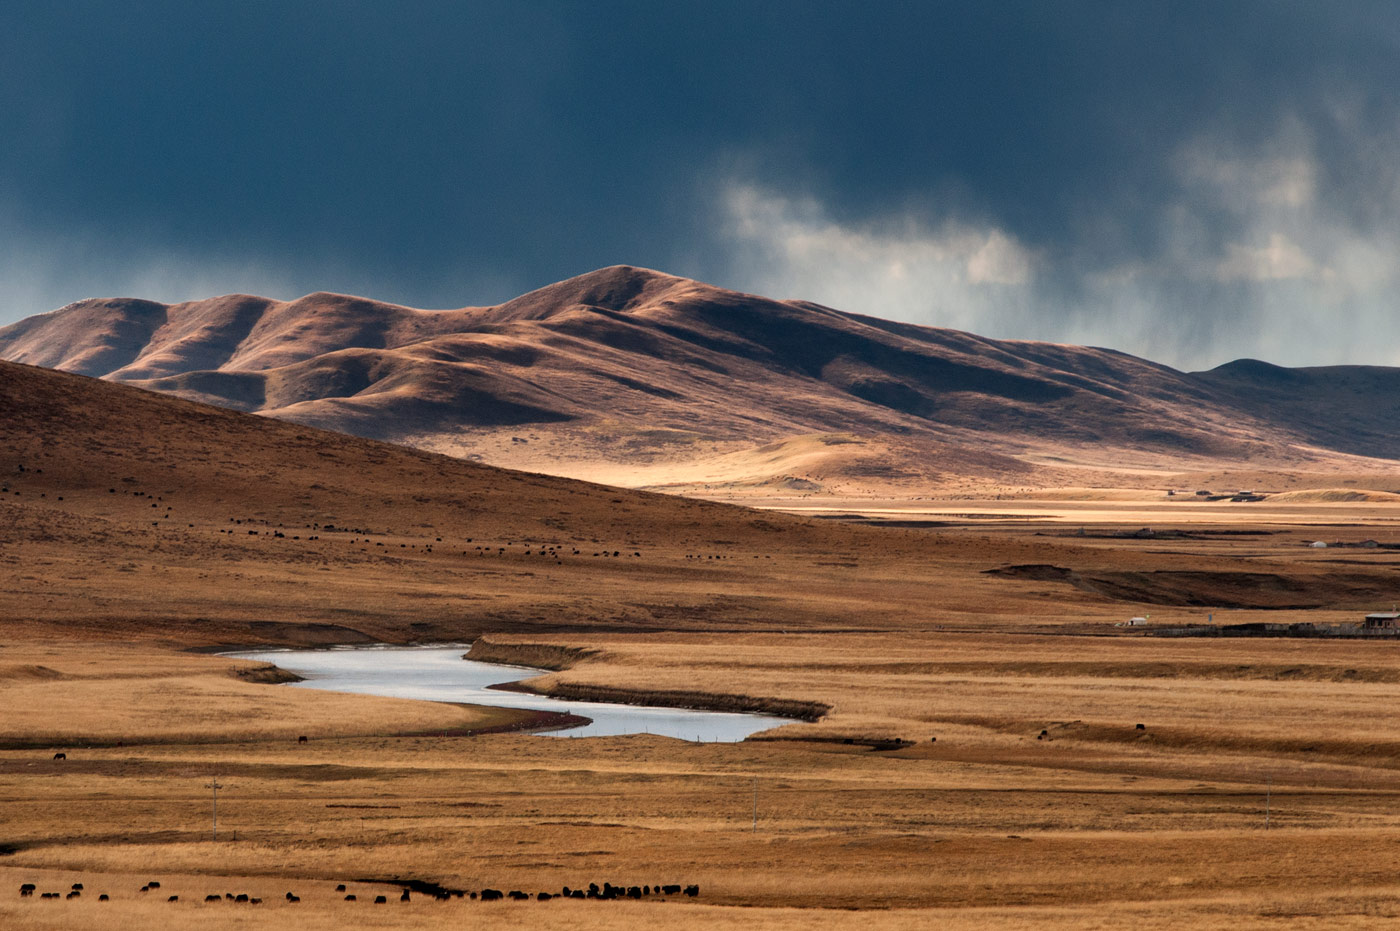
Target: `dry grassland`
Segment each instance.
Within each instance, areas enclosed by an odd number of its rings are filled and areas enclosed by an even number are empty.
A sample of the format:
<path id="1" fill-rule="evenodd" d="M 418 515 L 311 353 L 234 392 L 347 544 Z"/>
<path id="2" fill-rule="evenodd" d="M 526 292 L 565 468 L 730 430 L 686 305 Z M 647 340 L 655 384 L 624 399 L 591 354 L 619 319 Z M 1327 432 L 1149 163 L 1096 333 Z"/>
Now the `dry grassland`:
<path id="1" fill-rule="evenodd" d="M 393 736 L 384 730 L 404 723 L 376 706 L 421 705 L 277 688 L 228 678 L 237 661 L 169 653 L 175 677 L 266 691 L 270 710 L 287 701 L 313 739 L 306 744 L 254 721 L 242 737 L 228 720 L 221 740 L 153 731 L 116 746 L 65 745 L 67 761 L 32 748 L 0 752 L 0 795 L 6 815 L 3 880 L 110 892 L 112 903 L 0 900 L 6 927 L 57 927 L 95 908 L 150 927 L 323 927 L 334 920 L 369 927 L 445 927 L 490 915 L 491 926 L 546 920 L 564 927 L 721 925 L 746 919 L 771 928 L 849 923 L 851 907 L 877 926 L 1004 924 L 1008 926 L 1263 926 L 1287 916 L 1363 925 L 1397 911 L 1392 859 L 1400 820 L 1400 728 L 1373 711 L 1398 698 L 1392 645 L 1253 640 L 1203 641 L 1008 635 L 597 635 L 490 638 L 497 647 L 585 646 L 592 656 L 537 683 L 601 681 L 621 687 L 822 698 L 834 707 L 822 723 L 784 727 L 740 745 L 700 745 L 656 737 L 600 738 Z M 451 887 L 550 890 L 592 882 L 701 884 L 701 900 L 631 903 L 397 903 L 394 885 L 388 913 L 375 913 L 368 883 L 352 907 L 330 891 L 337 881 L 423 879 Z M 151 693 L 96 653 L 141 670 L 141 655 L 46 646 L 47 668 L 91 675 L 101 695 L 180 720 L 186 692 Z M 220 801 L 221 840 L 209 841 L 209 779 L 227 785 Z M 201 902 L 208 892 L 261 895 L 262 908 Z M 135 888 L 154 877 L 182 903 L 150 903 Z M 873 751 L 859 741 L 898 736 L 915 742 L 897 751 Z M 297 912 L 277 898 L 290 889 L 304 898 Z M 80 704 L 50 709 L 56 717 L 83 716 Z M 45 711 L 32 711 L 26 729 L 42 729 Z M 428 727 L 443 707 L 421 703 Z"/>
<path id="2" fill-rule="evenodd" d="M 459 731 L 498 728 L 527 720 L 529 716 L 498 708 L 420 702 L 336 693 L 296 691 L 266 687 L 279 680 L 274 667 L 139 645 L 103 643 L 75 645 L 58 641 L 30 641 L 0 645 L 0 686 L 7 704 L 0 731 L 0 747 L 92 746 L 122 743 L 188 743 L 252 738 L 293 739 L 310 732 L 325 735 Z"/>
<path id="3" fill-rule="evenodd" d="M 30 373 L 6 403 L 0 550 L 0 928 L 513 927 L 681 927 L 1369 927 L 1400 915 L 1394 864 L 1400 825 L 1400 642 L 1154 638 L 1112 624 L 1145 613 L 1155 623 L 1348 620 L 1399 601 L 1397 550 L 1305 547 L 1310 540 L 1392 542 L 1400 505 L 1306 497 L 1255 520 L 1249 504 L 1203 511 L 1211 520 L 1166 520 L 1167 505 L 1104 488 L 1079 503 L 1103 522 L 1034 522 L 999 513 L 1009 505 L 1074 510 L 1074 500 L 1009 488 L 962 501 L 930 524 L 873 526 L 752 511 L 505 472 L 54 376 Z M 256 665 L 189 651 L 212 645 L 471 639 L 512 658 L 559 667 L 533 684 L 543 690 L 594 687 L 826 703 L 829 714 L 737 745 L 701 745 L 652 737 L 575 739 L 461 732 L 512 724 L 519 713 L 279 688 Z M 482 904 L 423 900 L 373 906 L 374 879 L 536 891 L 593 883 L 699 883 L 698 900 Z M 20 882 L 56 891 L 84 882 L 81 900 L 19 899 Z M 221 781 L 219 841 L 209 840 L 209 781 Z M 261 896 L 260 907 L 201 901 L 225 891 Z M 178 904 L 136 892 L 150 878 Z M 338 881 L 357 889 L 356 904 L 332 893 Z M 1132 536 L 1147 511 L 1155 534 Z"/>

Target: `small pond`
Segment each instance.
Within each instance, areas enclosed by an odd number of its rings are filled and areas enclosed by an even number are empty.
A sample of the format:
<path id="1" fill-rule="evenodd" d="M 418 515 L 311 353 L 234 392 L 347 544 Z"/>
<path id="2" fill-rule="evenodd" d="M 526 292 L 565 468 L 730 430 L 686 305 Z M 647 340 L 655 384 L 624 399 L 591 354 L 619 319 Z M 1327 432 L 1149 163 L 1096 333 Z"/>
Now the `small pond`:
<path id="1" fill-rule="evenodd" d="M 692 741 L 733 743 L 760 731 L 791 723 L 792 719 L 769 716 L 564 700 L 491 689 L 487 686 L 522 680 L 546 671 L 533 668 L 462 660 L 470 644 L 413 647 L 381 646 L 301 650 L 264 650 L 231 652 L 222 655 L 271 663 L 304 679 L 286 686 L 445 702 L 457 702 L 570 713 L 592 719 L 591 724 L 545 734 L 562 738 L 650 733 Z"/>

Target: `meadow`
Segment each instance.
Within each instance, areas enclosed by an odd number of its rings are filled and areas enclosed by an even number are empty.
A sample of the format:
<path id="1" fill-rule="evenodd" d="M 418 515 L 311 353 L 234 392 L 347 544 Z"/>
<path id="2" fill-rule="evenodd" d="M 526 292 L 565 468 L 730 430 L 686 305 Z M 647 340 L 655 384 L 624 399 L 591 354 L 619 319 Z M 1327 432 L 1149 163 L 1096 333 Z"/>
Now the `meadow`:
<path id="1" fill-rule="evenodd" d="M 0 922 L 4 928 L 495 927 L 987 927 L 1364 927 L 1400 915 L 1394 868 L 1400 764 L 1398 641 L 1153 637 L 1162 626 L 1288 620 L 1354 621 L 1395 601 L 1396 552 L 1383 546 L 1311 548 L 1310 541 L 1391 543 L 1397 504 L 1306 495 L 1259 510 L 1219 505 L 1173 523 L 1161 490 L 1106 485 L 1092 495 L 1003 489 L 905 503 L 898 519 L 852 507 L 840 520 L 751 510 L 505 471 L 34 372 L 23 416 L 7 418 L 5 497 L 0 502 Z M 218 647 L 379 642 L 474 641 L 481 654 L 550 668 L 526 686 L 545 692 L 829 705 L 818 721 L 789 724 L 738 744 L 704 744 L 647 736 L 575 739 L 502 732 L 532 723 L 521 712 L 287 689 L 275 669 L 211 654 Z M 440 902 L 402 887 L 552 892 L 588 884 L 699 885 L 699 896 L 649 895 L 640 901 Z M 1008 494 L 1017 508 L 1094 511 L 1077 522 L 1005 514 Z M 22 882 L 46 892 L 85 886 L 77 899 L 20 898 Z M 212 837 L 212 782 L 220 789 L 218 840 Z M 261 898 L 260 905 L 203 899 L 226 893 Z"/>
<path id="2" fill-rule="evenodd" d="M 638 696 L 670 691 L 818 700 L 833 708 L 819 723 L 795 723 L 739 744 L 701 744 L 647 736 L 577 739 L 510 734 L 459 735 L 454 729 L 504 723 L 490 710 L 282 688 L 263 666 L 157 646 L 6 644 L 5 689 L 14 698 L 0 754 L 0 794 L 7 814 L 0 872 L 8 884 L 108 892 L 111 902 L 0 899 L 7 928 L 70 927 L 86 918 L 153 927 L 446 927 L 481 919 L 504 928 L 544 919 L 564 927 L 749 923 L 778 928 L 850 923 L 1051 926 L 1270 924 L 1283 918 L 1366 924 L 1398 910 L 1391 868 L 1400 784 L 1400 729 L 1376 711 L 1397 699 L 1396 643 L 1247 639 L 1161 639 L 1137 635 L 908 631 L 896 633 L 488 635 L 479 650 L 566 667 L 529 681 L 537 690 L 602 683 Z M 564 886 L 698 883 L 700 897 L 624 902 L 398 902 L 399 884 L 416 880 L 462 890 L 493 888 L 556 892 Z M 262 905 L 202 902 L 208 893 L 251 893 Z M 221 782 L 218 841 L 211 839 L 211 781 Z M 341 882 L 359 895 L 353 904 L 332 891 Z M 136 889 L 159 877 L 161 899 Z"/>

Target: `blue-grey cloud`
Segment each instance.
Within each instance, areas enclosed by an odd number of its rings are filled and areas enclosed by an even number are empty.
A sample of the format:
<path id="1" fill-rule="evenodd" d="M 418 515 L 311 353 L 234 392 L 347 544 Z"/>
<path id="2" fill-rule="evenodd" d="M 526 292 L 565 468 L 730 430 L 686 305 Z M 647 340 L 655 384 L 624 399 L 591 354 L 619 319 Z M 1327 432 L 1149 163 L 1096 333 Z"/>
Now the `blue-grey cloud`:
<path id="1" fill-rule="evenodd" d="M 1110 344 L 1193 368 L 1248 354 L 1289 362 L 1394 361 L 1400 184 L 1391 154 L 1400 138 L 1400 11 L 1390 3 L 1215 2 L 924 4 L 825 2 L 367 2 L 57 2 L 0 9 L 0 321 L 93 295 L 125 293 L 171 300 L 237 290 L 284 296 L 332 288 L 425 307 L 485 303 L 606 263 L 645 264 L 730 285 L 994 334 Z"/>

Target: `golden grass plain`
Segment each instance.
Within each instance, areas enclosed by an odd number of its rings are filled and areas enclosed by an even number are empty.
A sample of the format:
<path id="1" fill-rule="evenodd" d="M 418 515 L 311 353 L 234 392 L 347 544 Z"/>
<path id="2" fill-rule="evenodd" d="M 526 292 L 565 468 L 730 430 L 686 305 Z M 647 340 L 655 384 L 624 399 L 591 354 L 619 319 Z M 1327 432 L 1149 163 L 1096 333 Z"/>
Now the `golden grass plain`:
<path id="1" fill-rule="evenodd" d="M 818 724 L 792 724 L 740 744 L 697 744 L 657 737 L 422 736 L 469 713 L 456 707 L 247 684 L 229 673 L 251 664 L 152 647 L 107 650 L 93 643 L 3 651 L 71 677 L 71 702 L 35 702 L 23 732 L 62 735 L 78 720 L 124 745 L 63 744 L 68 760 L 32 746 L 0 751 L 0 794 L 7 816 L 0 873 L 12 884 L 76 882 L 113 895 L 107 915 L 152 927 L 326 926 L 433 927 L 480 920 L 505 927 L 543 918 L 566 927 L 716 924 L 736 919 L 732 908 L 772 928 L 854 920 L 849 908 L 880 926 L 907 927 L 926 921 L 1035 927 L 1265 923 L 1287 916 L 1363 925 L 1396 912 L 1392 857 L 1400 794 L 1400 729 L 1379 714 L 1399 690 L 1393 644 L 1250 639 L 1200 640 L 978 633 L 882 634 L 492 635 L 497 646 L 568 645 L 597 651 L 586 661 L 546 677 L 649 690 L 677 688 L 827 700 L 834 710 Z M 506 904 L 425 901 L 377 915 L 363 893 L 353 908 L 329 892 L 337 881 L 425 879 L 451 887 L 549 890 L 592 882 L 701 884 L 698 902 Z M 226 694 L 227 683 L 268 693 L 239 730 L 245 703 L 231 702 L 227 721 L 177 734 L 142 727 L 145 722 L 184 719 L 191 695 Z M 100 904 L 4 899 L 6 927 L 64 927 Z M 153 903 L 135 891 L 138 877 L 158 878 L 182 903 Z M 265 906 L 204 905 L 205 893 L 261 894 Z M 209 780 L 221 781 L 220 841 L 210 841 Z M 143 687 L 167 663 L 170 678 L 196 686 L 153 693 Z M 897 751 L 872 751 L 858 741 L 899 736 L 912 743 Z M 304 897 L 298 913 L 274 899 L 289 889 Z M 86 696 L 107 703 L 85 717 Z"/>
<path id="2" fill-rule="evenodd" d="M 1253 504 L 1216 508 L 1207 522 L 1152 518 L 1153 535 L 1137 537 L 1139 512 L 1167 506 L 1107 484 L 1091 494 L 1004 488 L 955 499 L 963 517 L 867 524 L 754 511 L 504 472 L 56 376 L 47 411 L 6 433 L 8 494 L 0 505 L 0 923 L 5 928 L 462 927 L 930 927 L 1373 927 L 1400 914 L 1393 864 L 1400 822 L 1400 726 L 1388 711 L 1400 695 L 1400 642 L 1156 637 L 1114 624 L 1148 614 L 1152 624 L 1353 619 L 1396 601 L 1397 550 L 1305 546 L 1310 540 L 1394 542 L 1395 503 L 1304 500 L 1264 521 Z M 220 645 L 452 640 L 480 638 L 518 658 L 573 656 L 535 683 L 826 702 L 831 713 L 739 744 L 699 744 L 648 736 L 582 739 L 459 733 L 518 720 L 517 713 L 283 688 L 248 663 L 194 651 Z M 700 884 L 700 898 L 680 901 L 507 903 L 366 901 L 396 879 L 534 891 L 599 882 Z M 1012 502 L 1112 512 L 1068 526 L 998 513 Z M 59 892 L 82 881 L 80 900 L 19 899 L 20 882 Z M 210 839 L 210 780 L 221 781 L 219 841 Z M 261 896 L 259 907 L 201 901 L 227 891 Z M 360 884 L 358 903 L 334 895 L 335 883 Z M 136 892 L 150 878 L 179 903 Z M 1006 575 L 1003 569 L 1051 566 L 1062 573 Z M 1355 487 L 1386 490 L 1388 477 L 1372 474 Z M 892 751 L 869 748 L 896 736 L 910 743 Z"/>

